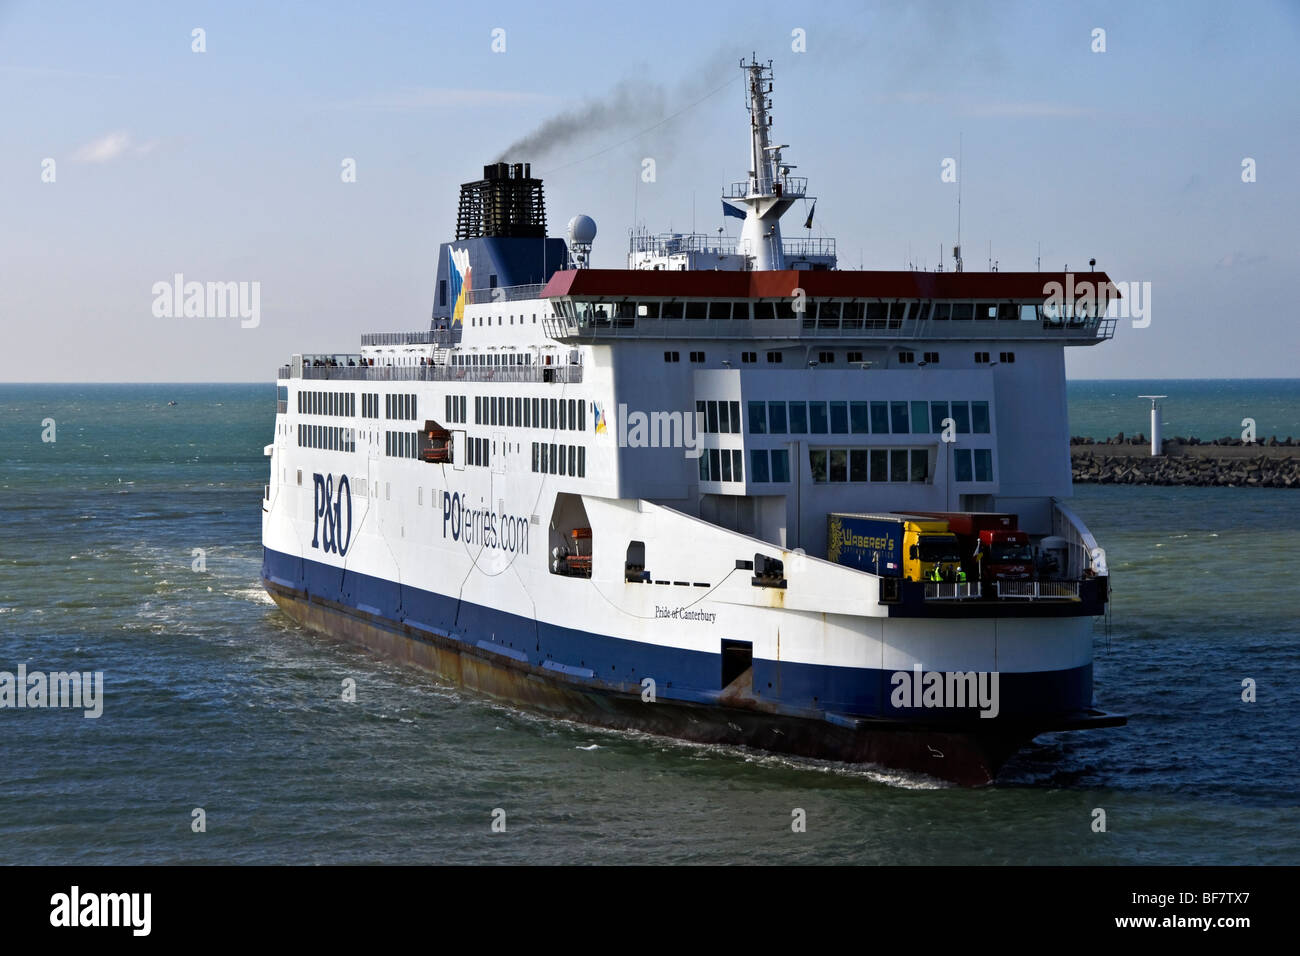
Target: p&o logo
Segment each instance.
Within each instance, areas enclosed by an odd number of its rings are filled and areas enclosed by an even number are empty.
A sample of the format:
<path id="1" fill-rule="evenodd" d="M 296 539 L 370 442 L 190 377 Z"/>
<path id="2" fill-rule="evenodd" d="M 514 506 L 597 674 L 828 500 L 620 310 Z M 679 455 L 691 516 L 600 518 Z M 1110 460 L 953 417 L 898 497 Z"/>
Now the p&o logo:
<path id="1" fill-rule="evenodd" d="M 349 546 L 352 528 L 352 507 L 350 486 L 346 475 L 339 475 L 336 489 L 334 476 L 315 473 L 313 477 L 314 485 L 314 514 L 312 547 L 344 556 Z M 346 509 L 346 527 L 342 515 Z"/>

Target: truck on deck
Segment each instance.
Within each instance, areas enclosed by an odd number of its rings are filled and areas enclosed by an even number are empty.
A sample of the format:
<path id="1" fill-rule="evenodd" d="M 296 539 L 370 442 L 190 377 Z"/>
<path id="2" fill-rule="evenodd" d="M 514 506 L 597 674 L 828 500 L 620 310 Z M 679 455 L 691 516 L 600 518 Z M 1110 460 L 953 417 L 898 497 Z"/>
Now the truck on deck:
<path id="1" fill-rule="evenodd" d="M 961 567 L 960 545 L 957 536 L 950 532 L 946 521 L 928 517 L 903 515 L 831 513 L 828 517 L 828 561 L 886 577 L 902 577 L 912 581 L 933 580 L 937 569 L 940 580 L 956 581 Z"/>
<path id="2" fill-rule="evenodd" d="M 946 522 L 949 530 L 957 537 L 963 565 L 969 577 L 987 585 L 997 581 L 1028 581 L 1034 577 L 1035 558 L 1028 534 L 1017 529 L 1018 520 L 1015 514 L 983 512 L 918 512 L 917 514 Z M 993 590 L 985 587 L 986 596 Z"/>

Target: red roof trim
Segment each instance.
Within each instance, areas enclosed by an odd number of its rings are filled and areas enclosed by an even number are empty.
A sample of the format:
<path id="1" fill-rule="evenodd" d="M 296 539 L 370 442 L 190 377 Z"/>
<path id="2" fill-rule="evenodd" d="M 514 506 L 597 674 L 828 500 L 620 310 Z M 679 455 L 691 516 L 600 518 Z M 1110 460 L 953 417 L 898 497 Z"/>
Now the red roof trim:
<path id="1" fill-rule="evenodd" d="M 1057 282 L 1068 289 L 1066 273 L 1020 272 L 944 273 L 912 271 L 779 271 L 755 272 L 584 269 L 555 272 L 540 297 L 583 296 L 618 298 L 656 297 L 691 298 L 790 298 L 799 287 L 810 297 L 966 300 L 1041 300 L 1048 297 L 1047 284 Z M 1082 293 L 1086 283 L 1107 284 L 1110 280 L 1105 272 L 1072 273 L 1076 295 Z M 1119 298 L 1117 290 L 1109 297 Z"/>

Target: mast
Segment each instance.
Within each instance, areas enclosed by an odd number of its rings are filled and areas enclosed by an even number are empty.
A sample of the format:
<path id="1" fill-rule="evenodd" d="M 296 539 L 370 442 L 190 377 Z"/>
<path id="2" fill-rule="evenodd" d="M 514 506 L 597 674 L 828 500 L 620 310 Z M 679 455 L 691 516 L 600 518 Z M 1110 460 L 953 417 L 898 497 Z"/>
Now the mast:
<path id="1" fill-rule="evenodd" d="M 741 60 L 740 67 L 746 73 L 747 106 L 750 116 L 750 168 L 747 182 L 733 184 L 724 200 L 734 206 L 747 209 L 741 233 L 741 248 L 750 259 L 750 267 L 756 271 L 779 270 L 785 268 L 779 219 L 794 202 L 805 197 L 806 178 L 788 176 L 794 165 L 781 162 L 781 151 L 788 146 L 771 144 L 772 69 L 770 60 L 763 65 L 752 58 L 748 64 Z"/>

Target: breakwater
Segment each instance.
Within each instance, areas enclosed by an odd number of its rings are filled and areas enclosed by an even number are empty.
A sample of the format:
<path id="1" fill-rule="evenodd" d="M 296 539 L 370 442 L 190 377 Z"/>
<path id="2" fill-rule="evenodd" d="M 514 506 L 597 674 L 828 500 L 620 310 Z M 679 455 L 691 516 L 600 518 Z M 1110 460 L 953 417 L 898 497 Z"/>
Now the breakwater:
<path id="1" fill-rule="evenodd" d="M 1300 439 L 1274 437 L 1248 442 L 1240 438 L 1203 439 L 1175 437 L 1162 441 L 1163 455 L 1150 456 L 1150 441 L 1140 434 L 1129 437 L 1122 434 L 1107 439 L 1071 438 L 1072 478 L 1076 483 L 1300 488 Z"/>

